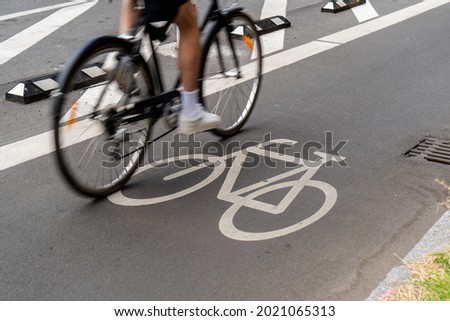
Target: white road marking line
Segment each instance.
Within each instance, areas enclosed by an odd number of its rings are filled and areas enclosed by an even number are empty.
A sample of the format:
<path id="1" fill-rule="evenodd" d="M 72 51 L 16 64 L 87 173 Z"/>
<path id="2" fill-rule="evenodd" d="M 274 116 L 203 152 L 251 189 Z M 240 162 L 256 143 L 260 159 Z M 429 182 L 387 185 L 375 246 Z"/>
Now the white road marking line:
<path id="1" fill-rule="evenodd" d="M 0 66 L 29 48 L 63 26 L 88 10 L 96 4 L 98 0 L 92 1 L 94 2 L 81 3 L 75 6 L 72 6 L 61 9 L 44 19 L 10 38 L 0 43 Z"/>
<path id="2" fill-rule="evenodd" d="M 17 18 L 20 17 L 37 13 L 54 10 L 79 4 L 82 3 L 89 1 L 87 0 L 74 0 L 72 1 L 60 4 L 48 6 L 30 10 L 0 16 L 0 21 Z"/>
<path id="3" fill-rule="evenodd" d="M 446 4 L 450 3 L 450 0 L 425 0 L 425 1 L 390 14 L 328 36 L 315 41 L 273 55 L 264 59 L 264 74 L 268 73 L 293 64 L 307 58 L 334 48 L 338 46 L 406 20 Z M 54 151 L 53 147 L 50 143 L 53 137 L 53 130 L 24 140 L 0 147 L 0 171 L 7 169 L 25 162 L 50 153 Z"/>
<path id="4" fill-rule="evenodd" d="M 278 54 L 273 55 L 264 59 L 264 74 L 290 65 L 297 62 L 339 46 L 339 44 L 335 43 L 331 43 L 316 41 L 312 41 L 312 42 L 284 51 Z"/>
<path id="5" fill-rule="evenodd" d="M 261 36 L 262 51 L 263 55 L 267 55 L 274 52 L 284 49 L 285 29 L 283 29 Z M 287 0 L 265 0 L 261 15 L 261 19 L 262 19 L 274 16 L 286 16 L 287 4 Z"/>
<path id="6" fill-rule="evenodd" d="M 399 23 L 423 13 L 449 3 L 450 0 L 426 0 L 422 2 L 378 18 L 358 25 L 334 34 L 318 39 L 320 41 L 325 41 L 340 44 L 344 44 L 354 40 Z"/>
<path id="7" fill-rule="evenodd" d="M 49 154 L 55 151 L 54 139 L 54 135 L 53 131 L 49 131 L 0 148 L 0 171 Z M 87 119 L 78 123 L 76 128 L 71 137 L 82 137 L 81 139 L 64 142 L 63 148 L 73 145 L 82 141 L 90 139 L 97 136 L 105 130 L 99 127 L 96 123 L 89 119 Z M 5 150 L 3 147 L 8 147 Z"/>
<path id="8" fill-rule="evenodd" d="M 43 133 L 17 142 L 4 146 L 0 148 L 0 171 L 1 171 L 20 164 L 34 159 L 51 153 L 55 150 L 53 142 L 53 131 L 48 131 Z"/>
<path id="9" fill-rule="evenodd" d="M 379 16 L 378 14 L 372 5 L 369 0 L 366 0 L 366 3 L 363 5 L 357 6 L 353 8 L 352 9 L 352 10 L 356 17 L 359 22 L 361 23 L 368 20 L 375 18 Z"/>

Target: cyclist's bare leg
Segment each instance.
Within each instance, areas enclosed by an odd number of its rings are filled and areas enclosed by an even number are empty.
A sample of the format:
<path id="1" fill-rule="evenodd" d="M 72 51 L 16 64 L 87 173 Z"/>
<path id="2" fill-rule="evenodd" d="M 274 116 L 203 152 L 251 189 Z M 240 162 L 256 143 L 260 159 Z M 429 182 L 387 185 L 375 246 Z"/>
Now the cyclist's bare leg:
<path id="1" fill-rule="evenodd" d="M 180 31 L 180 38 L 178 63 L 182 79 L 182 84 L 185 91 L 192 92 L 198 89 L 198 81 L 200 65 L 200 35 L 197 23 L 197 14 L 195 6 L 189 1 L 180 7 L 176 16 L 174 22 L 178 27 Z M 129 33 L 138 21 L 140 13 L 136 8 L 136 0 L 122 0 L 122 5 L 119 30 L 120 34 Z"/>
<path id="2" fill-rule="evenodd" d="M 184 134 L 189 134 L 214 128 L 220 126 L 220 117 L 216 115 L 205 112 L 203 108 L 198 102 L 198 80 L 200 72 L 201 55 L 200 40 L 200 33 L 198 27 L 196 7 L 189 1 L 180 7 L 174 22 L 178 27 L 180 31 L 180 39 L 178 61 L 181 76 L 181 80 L 184 90 L 182 93 L 182 111 L 179 121 L 179 131 Z"/>
<path id="3" fill-rule="evenodd" d="M 185 90 L 181 93 L 182 103 L 182 111 L 179 120 L 179 132 L 187 134 L 213 129 L 220 125 L 220 117 L 216 115 L 205 112 L 203 108 L 198 102 L 198 81 L 200 70 L 201 57 L 200 40 L 200 33 L 198 28 L 196 7 L 189 1 L 188 1 L 179 7 L 177 15 L 174 20 L 180 31 L 180 38 L 178 64 L 181 76 L 181 83 Z M 122 7 L 119 31 L 121 35 L 124 35 L 134 27 L 138 21 L 140 12 L 135 9 L 136 5 L 136 0 L 122 0 Z"/>
<path id="4" fill-rule="evenodd" d="M 182 78 L 182 83 L 185 91 L 191 92 L 197 90 L 198 86 L 198 79 L 200 67 L 200 35 L 197 22 L 197 13 L 195 7 L 192 3 L 188 2 L 179 8 L 179 10 L 174 22 L 178 27 L 180 31 L 180 38 L 178 62 Z"/>
<path id="5" fill-rule="evenodd" d="M 126 34 L 132 31 L 132 28 L 138 23 L 140 15 L 140 11 L 136 9 L 137 5 L 136 0 L 122 0 L 121 14 L 119 28 L 119 34 Z"/>

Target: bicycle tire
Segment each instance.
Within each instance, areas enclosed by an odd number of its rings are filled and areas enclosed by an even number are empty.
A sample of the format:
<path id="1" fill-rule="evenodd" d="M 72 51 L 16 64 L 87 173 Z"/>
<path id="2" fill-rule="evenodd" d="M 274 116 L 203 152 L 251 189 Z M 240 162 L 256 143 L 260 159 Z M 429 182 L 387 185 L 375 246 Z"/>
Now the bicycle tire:
<path id="1" fill-rule="evenodd" d="M 73 55 L 58 79 L 60 87 L 55 99 L 53 108 L 54 116 L 53 125 L 57 164 L 69 185 L 82 194 L 93 197 L 103 197 L 120 189 L 129 179 L 137 168 L 144 154 L 146 143 L 150 136 L 153 120 L 147 119 L 128 123 L 118 116 L 118 110 L 124 105 L 154 93 L 149 69 L 142 57 L 138 55 L 131 56 L 132 46 L 130 42 L 114 37 L 105 36 L 90 41 Z M 117 75 L 118 67 L 124 69 Z M 127 68 L 120 64 L 128 63 Z"/>
<path id="2" fill-rule="evenodd" d="M 207 34 L 203 48 L 200 84 L 200 100 L 209 111 L 218 114 L 222 117 L 222 126 L 211 131 L 221 137 L 228 137 L 237 133 L 247 121 L 256 103 L 261 85 L 262 75 L 262 52 L 260 38 L 253 20 L 246 14 L 242 12 L 233 12 L 228 15 L 225 26 L 219 19 L 211 28 Z M 239 68 L 236 69 L 235 56 L 238 62 Z"/>

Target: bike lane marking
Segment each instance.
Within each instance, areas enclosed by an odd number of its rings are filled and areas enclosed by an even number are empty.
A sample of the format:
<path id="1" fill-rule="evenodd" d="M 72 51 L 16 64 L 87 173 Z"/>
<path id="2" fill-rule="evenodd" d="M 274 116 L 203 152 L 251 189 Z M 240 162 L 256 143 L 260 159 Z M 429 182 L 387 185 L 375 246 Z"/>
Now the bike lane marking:
<path id="1" fill-rule="evenodd" d="M 222 234 L 231 239 L 239 241 L 261 241 L 281 237 L 298 231 L 308 226 L 317 221 L 327 214 L 334 205 L 337 199 L 337 193 L 335 188 L 329 184 L 321 181 L 310 180 L 305 182 L 297 181 L 290 181 L 276 184 L 256 191 L 250 194 L 243 199 L 233 204 L 222 216 L 219 222 L 219 228 Z M 283 189 L 291 187 L 291 191 L 299 192 L 306 186 L 313 187 L 321 190 L 325 195 L 325 200 L 320 209 L 307 218 L 290 226 L 276 230 L 259 232 L 249 232 L 238 229 L 233 223 L 234 217 L 241 207 L 248 207 L 247 203 L 260 196 L 278 189 Z"/>
<path id="2" fill-rule="evenodd" d="M 277 153 L 269 153 L 269 157 L 284 161 L 288 163 L 294 163 L 303 167 L 291 170 L 285 173 L 275 176 L 264 181 L 236 191 L 232 192 L 232 188 L 241 168 L 237 168 L 237 173 L 232 173 L 234 164 L 223 185 L 218 194 L 218 199 L 224 200 L 232 203 L 231 207 L 226 210 L 219 222 L 219 228 L 222 234 L 231 239 L 242 241 L 261 241 L 280 237 L 300 230 L 312 224 L 320 219 L 328 213 L 333 207 L 337 199 L 337 191 L 333 186 L 325 182 L 319 181 L 312 179 L 315 173 L 325 164 L 329 162 L 339 162 L 345 159 L 344 157 L 332 155 L 321 152 L 314 152 L 320 159 L 313 162 L 291 156 Z M 320 190 L 324 194 L 325 199 L 321 207 L 315 212 L 301 221 L 279 229 L 266 231 L 255 232 L 251 232 L 239 229 L 234 223 L 234 217 L 242 207 L 250 208 L 274 215 L 283 214 L 305 187 L 311 187 Z M 276 190 L 290 188 L 282 200 L 276 205 L 255 200 L 260 196 Z M 262 156 L 266 156 L 267 152 L 260 148 L 249 147 L 248 151 Z M 297 174 L 302 172 L 306 172 L 298 179 L 286 182 L 276 183 L 276 182 Z M 229 177 L 234 178 L 233 182 L 229 181 Z M 251 192 L 249 195 L 243 196 L 246 192 Z"/>
<path id="3" fill-rule="evenodd" d="M 315 173 L 325 164 L 332 162 L 340 162 L 346 158 L 321 152 L 314 152 L 320 158 L 315 161 L 308 161 L 296 156 L 283 154 L 265 149 L 264 147 L 273 144 L 287 144 L 293 146 L 298 142 L 287 139 L 277 139 L 261 143 L 220 157 L 203 154 L 184 155 L 179 157 L 174 157 L 151 164 L 140 169 L 134 176 L 162 165 L 181 160 L 203 159 L 205 163 L 184 169 L 164 177 L 163 180 L 168 181 L 205 168 L 216 162 L 211 173 L 207 178 L 188 188 L 164 196 L 145 198 L 134 198 L 126 196 L 120 191 L 108 196 L 109 200 L 114 204 L 122 206 L 135 207 L 152 205 L 171 201 L 194 192 L 214 181 L 226 171 L 225 160 L 234 159 L 216 198 L 232 203 L 222 216 L 219 222 L 219 228 L 223 235 L 238 241 L 260 241 L 280 237 L 300 230 L 319 220 L 331 210 L 337 199 L 337 191 L 333 186 L 325 182 L 312 179 Z M 259 232 L 250 232 L 240 229 L 233 224 L 234 217 L 242 207 L 251 208 L 272 215 L 283 214 L 305 187 L 318 189 L 324 194 L 325 200 L 319 209 L 301 221 L 279 229 Z M 292 169 L 286 172 L 234 190 L 241 169 L 249 154 L 258 155 L 264 157 L 268 157 L 272 160 L 278 160 L 295 165 Z M 260 196 L 281 189 L 289 189 L 283 199 L 276 204 L 268 203 L 256 199 Z M 285 182 L 279 182 L 303 172 L 305 173 L 299 178 Z"/>
<path id="4" fill-rule="evenodd" d="M 395 12 L 330 35 L 300 46 L 274 54 L 264 58 L 264 64 L 263 73 L 265 74 L 293 64 L 310 57 L 327 51 L 349 42 L 383 29 L 394 25 L 446 4 L 450 3 L 450 0 L 425 0 L 425 1 Z M 0 171 L 4 170 L 45 155 L 51 153 L 55 150 L 48 140 L 53 136 L 53 131 L 50 131 L 10 144 L 0 147 Z M 222 87 L 221 90 L 226 89 Z"/>
<path id="5" fill-rule="evenodd" d="M 124 206 L 144 206 L 162 203 L 182 197 L 192 193 L 207 185 L 219 177 L 226 169 L 226 160 L 238 158 L 243 155 L 242 151 L 240 150 L 222 156 L 217 156 L 206 154 L 195 154 L 178 156 L 155 162 L 140 168 L 136 172 L 133 176 L 136 176 L 146 171 L 171 162 L 191 160 L 204 160 L 205 162 L 192 167 L 184 168 L 177 172 L 168 175 L 163 178 L 164 181 L 171 181 L 213 165 L 213 171 L 206 179 L 195 185 L 181 191 L 168 195 L 158 197 L 142 198 L 138 199 L 127 197 L 123 194 L 121 190 L 107 197 L 113 204 Z M 218 197 L 220 199 L 220 195 L 226 194 L 228 190 L 231 192 L 233 183 L 228 182 L 238 175 L 233 174 L 231 169 L 227 176 L 227 178 L 222 187 Z M 257 145 L 259 149 L 263 148 L 270 144 L 277 143 L 282 143 L 292 145 L 296 144 L 296 141 L 285 139 L 278 139 L 264 142 Z M 284 160 L 289 159 L 289 161 L 303 164 L 303 160 L 291 156 L 283 155 L 279 156 Z M 260 182 L 251 186 L 250 191 L 261 187 Z M 270 184 L 273 180 L 269 180 L 262 185 Z M 233 165 L 233 168 L 240 167 L 240 165 Z M 234 164 L 240 160 L 233 160 Z M 295 175 L 291 173 L 289 176 Z"/>
<path id="6" fill-rule="evenodd" d="M 0 65 L 4 64 L 43 39 L 91 8 L 99 1 L 95 0 L 91 2 L 81 2 L 71 6 L 63 8 L 54 13 L 30 27 L 0 43 Z"/>

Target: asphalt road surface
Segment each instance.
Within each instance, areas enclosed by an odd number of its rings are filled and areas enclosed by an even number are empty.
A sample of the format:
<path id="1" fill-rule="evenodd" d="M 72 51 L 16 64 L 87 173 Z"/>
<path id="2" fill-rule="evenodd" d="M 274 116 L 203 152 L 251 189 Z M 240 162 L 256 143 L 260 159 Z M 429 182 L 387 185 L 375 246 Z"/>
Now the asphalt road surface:
<path id="1" fill-rule="evenodd" d="M 450 180 L 448 165 L 405 156 L 406 152 L 427 136 L 449 140 L 450 63 L 448 42 L 450 6 L 447 1 L 385 0 L 336 14 L 320 13 L 325 1 L 272 1 L 240 0 L 255 19 L 281 14 L 291 21 L 291 28 L 265 36 L 266 52 L 263 86 L 253 116 L 239 134 L 227 140 L 221 140 L 209 133 L 194 136 L 202 152 L 208 146 L 214 146 L 224 155 L 248 149 L 250 161 L 239 163 L 230 155 L 228 166 L 214 181 L 201 189 L 191 188 L 212 173 L 208 172 L 164 181 L 163 177 L 179 170 L 173 166 L 158 170 L 147 169 L 132 179 L 122 192 L 105 199 L 94 200 L 80 196 L 65 184 L 56 167 L 53 152 L 46 150 L 49 143 L 51 101 L 47 99 L 26 105 L 5 101 L 5 94 L 19 82 L 60 71 L 71 52 L 93 36 L 116 33 L 120 1 L 67 2 L 60 0 L 38 0 L 25 3 L 7 0 L 0 15 L 0 300 L 364 300 L 386 275 L 414 246 L 445 211 L 439 204 L 447 198 L 446 190 L 434 179 Z M 269 140 L 283 143 L 278 152 L 306 160 L 324 159 L 319 165 L 294 173 L 286 158 L 265 157 L 248 147 Z M 194 142 L 181 141 L 186 150 L 193 151 Z M 315 152 L 334 154 L 334 158 L 320 158 Z M 162 196 L 174 193 L 183 195 L 167 199 Z M 169 136 L 165 142 L 173 142 L 180 138 Z M 207 2 L 198 0 L 199 11 Z"/>

